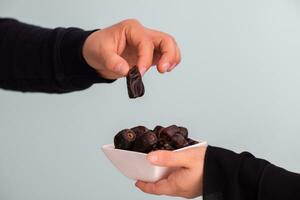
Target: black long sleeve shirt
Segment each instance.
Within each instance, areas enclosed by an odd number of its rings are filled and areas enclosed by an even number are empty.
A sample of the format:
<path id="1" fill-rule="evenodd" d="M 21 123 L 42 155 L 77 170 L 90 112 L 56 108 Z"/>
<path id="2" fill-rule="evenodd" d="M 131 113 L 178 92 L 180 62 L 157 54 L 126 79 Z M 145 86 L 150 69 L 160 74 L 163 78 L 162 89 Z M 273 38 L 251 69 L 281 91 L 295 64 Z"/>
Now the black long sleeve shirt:
<path id="1" fill-rule="evenodd" d="M 4 89 L 35 92 L 62 93 L 85 89 L 89 87 L 94 83 L 112 82 L 112 81 L 101 78 L 85 61 L 82 55 L 82 47 L 85 40 L 91 32 L 82 30 L 77 28 L 64 28 L 48 29 L 19 22 L 13 19 L 0 18 L 0 87 Z"/>
<path id="2" fill-rule="evenodd" d="M 77 28 L 65 28 L 47 29 L 22 23 L 12 19 L 0 19 L 0 88 L 12 90 L 54 93 L 62 93 L 80 90 L 90 87 L 94 83 L 108 83 L 112 81 L 101 78 L 85 61 L 82 55 L 82 47 L 85 40 L 91 32 L 82 30 Z M 231 151 L 215 147 L 209 146 L 206 153 L 204 172 L 204 200 L 277 200 L 281 199 L 288 200 L 293 200 L 300 199 L 300 175 L 285 170 L 275 166 L 264 160 L 256 158 L 249 153 L 237 154 Z"/>
<path id="3" fill-rule="evenodd" d="M 206 153 L 204 172 L 204 181 L 203 185 L 204 195 L 204 200 L 296 200 L 300 199 L 300 174 L 293 173 L 274 165 L 265 160 L 256 158 L 248 152 L 244 152 L 240 154 L 237 154 L 231 151 L 217 147 L 209 146 Z"/>

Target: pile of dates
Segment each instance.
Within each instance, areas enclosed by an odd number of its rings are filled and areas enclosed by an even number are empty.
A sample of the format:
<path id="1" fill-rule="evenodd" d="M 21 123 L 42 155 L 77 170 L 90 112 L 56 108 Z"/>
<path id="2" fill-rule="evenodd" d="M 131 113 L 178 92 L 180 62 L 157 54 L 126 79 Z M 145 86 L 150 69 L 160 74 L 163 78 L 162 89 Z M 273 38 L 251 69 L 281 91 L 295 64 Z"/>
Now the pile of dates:
<path id="1" fill-rule="evenodd" d="M 114 138 L 114 144 L 116 149 L 128 150 L 137 152 L 148 153 L 152 151 L 159 150 L 174 150 L 182 148 L 188 146 L 193 145 L 199 143 L 196 141 L 188 138 L 188 132 L 187 128 L 174 125 L 167 127 L 157 126 L 152 130 L 149 129 L 143 126 L 137 126 L 130 129 L 125 129 L 116 134 Z"/>

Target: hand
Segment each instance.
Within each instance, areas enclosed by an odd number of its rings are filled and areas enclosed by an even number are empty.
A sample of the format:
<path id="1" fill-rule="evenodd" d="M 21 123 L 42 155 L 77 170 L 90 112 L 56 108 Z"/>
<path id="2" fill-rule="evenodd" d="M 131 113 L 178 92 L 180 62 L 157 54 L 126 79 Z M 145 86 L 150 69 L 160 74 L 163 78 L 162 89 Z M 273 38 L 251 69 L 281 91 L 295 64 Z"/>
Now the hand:
<path id="1" fill-rule="evenodd" d="M 173 172 L 166 178 L 159 181 L 155 183 L 150 183 L 139 181 L 136 182 L 136 186 L 144 192 L 149 194 L 162 195 L 175 196 L 187 198 L 194 198 L 202 195 L 203 191 L 203 175 L 204 159 L 206 151 L 206 147 L 196 147 L 186 150 L 177 152 L 167 151 L 157 151 L 149 153 L 147 159 L 151 162 L 156 165 L 167 167 L 178 167 L 178 169 Z"/>
<path id="2" fill-rule="evenodd" d="M 162 73 L 170 71 L 180 62 L 181 58 L 180 51 L 173 37 L 165 33 L 143 27 L 137 20 L 130 19 L 121 22 L 110 27 L 92 33 L 86 40 L 83 46 L 83 56 L 88 64 L 92 67 L 103 77 L 109 79 L 116 79 L 127 75 L 130 67 L 137 65 L 142 75 L 153 65 L 157 65 L 158 71 Z"/>

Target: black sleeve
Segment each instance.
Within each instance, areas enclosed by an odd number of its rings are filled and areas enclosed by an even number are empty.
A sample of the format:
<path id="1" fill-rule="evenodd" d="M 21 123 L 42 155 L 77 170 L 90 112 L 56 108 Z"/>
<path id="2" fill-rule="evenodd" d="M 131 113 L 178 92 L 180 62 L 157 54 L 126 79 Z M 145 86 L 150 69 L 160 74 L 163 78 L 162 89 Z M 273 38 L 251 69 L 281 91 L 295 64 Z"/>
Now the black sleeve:
<path id="1" fill-rule="evenodd" d="M 77 28 L 62 28 L 50 29 L 34 26 L 19 22 L 13 19 L 0 18 L 0 88 L 11 90 L 16 90 L 26 92 L 35 92 L 62 93 L 85 89 L 89 87 L 94 83 L 113 82 L 100 77 L 85 61 L 82 55 L 82 47 L 85 40 L 91 32 L 82 30 Z"/>
<path id="2" fill-rule="evenodd" d="M 208 146 L 205 159 L 203 189 L 203 196 L 204 200 L 271 200 L 294 199 L 300 199 L 300 174 L 293 173 L 274 165 L 265 160 L 256 158 L 248 152 L 244 152 L 240 154 L 237 154 L 231 151 L 216 147 Z"/>

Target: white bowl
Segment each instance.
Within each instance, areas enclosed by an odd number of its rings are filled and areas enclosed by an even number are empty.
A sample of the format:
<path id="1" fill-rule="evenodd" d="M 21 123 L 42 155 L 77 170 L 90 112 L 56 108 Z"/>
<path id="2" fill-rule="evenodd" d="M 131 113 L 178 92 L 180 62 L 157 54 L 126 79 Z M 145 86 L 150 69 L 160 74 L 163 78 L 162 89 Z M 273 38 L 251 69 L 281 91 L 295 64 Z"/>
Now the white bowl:
<path id="1" fill-rule="evenodd" d="M 163 167 L 152 165 L 147 159 L 147 154 L 138 152 L 124 150 L 116 149 L 113 144 L 108 144 L 101 147 L 103 151 L 106 156 L 122 174 L 131 179 L 135 180 L 139 180 L 149 182 L 155 182 L 167 176 L 171 173 L 174 168 Z M 174 151 L 183 151 L 190 148 L 203 146 L 207 146 L 207 142 L 204 141 L 197 144 L 176 150 Z"/>

